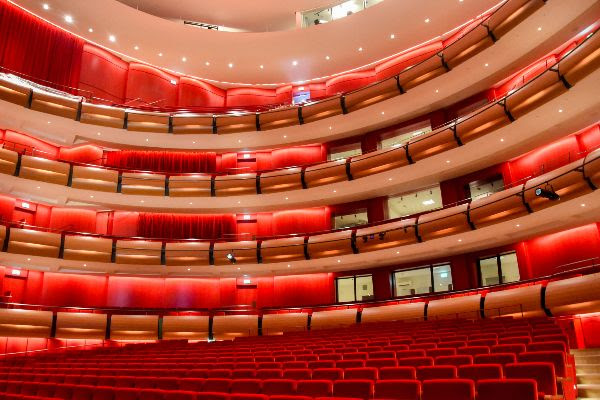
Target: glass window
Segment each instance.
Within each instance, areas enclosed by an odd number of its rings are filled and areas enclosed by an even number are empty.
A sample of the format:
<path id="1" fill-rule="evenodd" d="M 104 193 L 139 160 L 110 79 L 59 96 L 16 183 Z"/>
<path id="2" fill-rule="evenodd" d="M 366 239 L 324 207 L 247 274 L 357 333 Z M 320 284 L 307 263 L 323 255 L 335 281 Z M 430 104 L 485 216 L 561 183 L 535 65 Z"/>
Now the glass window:
<path id="1" fill-rule="evenodd" d="M 514 282 L 520 280 L 519 268 L 516 253 L 511 251 L 510 253 L 506 253 L 479 259 L 480 286 L 484 286 Z"/>
<path id="2" fill-rule="evenodd" d="M 436 186 L 421 191 L 395 196 L 388 198 L 388 214 L 389 218 L 398 218 L 410 215 L 414 215 L 424 212 L 442 208 L 442 200 L 440 186 Z"/>
<path id="3" fill-rule="evenodd" d="M 486 197 L 498 191 L 503 190 L 504 186 L 504 182 L 502 176 L 497 176 L 489 180 L 474 181 L 469 183 L 468 187 L 468 191 L 467 195 L 474 200 Z"/>
<path id="4" fill-rule="evenodd" d="M 382 149 L 402 146 L 403 145 L 413 138 L 427 133 L 432 130 L 429 122 L 420 122 L 415 124 L 397 129 L 397 130 L 383 134 L 381 138 L 380 145 Z"/>
<path id="5" fill-rule="evenodd" d="M 444 292 L 453 290 L 453 286 L 451 268 L 450 264 L 437 264 L 409 270 L 400 270 L 393 273 L 395 296 L 398 297 L 425 294 L 435 292 Z"/>
<path id="6" fill-rule="evenodd" d="M 355 301 L 354 285 L 355 281 L 354 277 L 349 277 L 347 278 L 339 278 L 336 280 L 337 286 L 337 302 L 348 302 Z"/>
<path id="7" fill-rule="evenodd" d="M 362 154 L 361 146 L 360 142 L 348 145 L 335 147 L 331 148 L 329 155 L 329 160 L 345 159 L 349 157 L 357 156 Z"/>
<path id="8" fill-rule="evenodd" d="M 506 283 L 518 281 L 520 280 L 520 276 L 518 263 L 516 254 L 517 253 L 514 252 L 510 253 L 504 254 L 500 256 L 502 276 L 502 282 Z"/>
<path id="9" fill-rule="evenodd" d="M 443 264 L 445 265 L 434 266 L 433 269 L 434 286 L 433 287 L 435 292 L 442 292 L 449 291 L 453 290 L 452 277 L 451 268 L 449 264 Z"/>
<path id="10" fill-rule="evenodd" d="M 431 273 L 430 268 L 419 268 L 421 269 L 416 269 L 404 271 L 398 271 L 394 272 L 395 293 L 396 297 L 430 293 L 431 291 Z"/>
<path id="11" fill-rule="evenodd" d="M 368 218 L 366 210 L 361 210 L 353 214 L 335 215 L 334 218 L 334 229 L 339 229 L 348 228 L 360 225 L 368 224 Z"/>
<path id="12" fill-rule="evenodd" d="M 362 275 L 358 276 L 342 277 L 336 279 L 336 285 L 337 301 L 342 303 L 344 302 L 363 301 L 372 300 L 374 297 L 374 293 L 372 275 Z"/>

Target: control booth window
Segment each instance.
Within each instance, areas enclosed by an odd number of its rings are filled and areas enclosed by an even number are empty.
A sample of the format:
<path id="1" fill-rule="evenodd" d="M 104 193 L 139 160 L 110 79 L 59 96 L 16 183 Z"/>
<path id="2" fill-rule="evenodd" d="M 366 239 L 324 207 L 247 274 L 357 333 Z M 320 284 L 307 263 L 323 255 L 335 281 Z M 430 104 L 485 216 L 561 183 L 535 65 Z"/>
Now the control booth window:
<path id="1" fill-rule="evenodd" d="M 504 189 L 504 183 L 503 179 L 501 175 L 497 175 L 489 179 L 470 182 L 465 188 L 467 198 L 470 198 L 474 200 L 477 200 L 488 196 Z"/>
<path id="2" fill-rule="evenodd" d="M 372 275 L 359 275 L 357 276 L 352 276 L 336 278 L 336 290 L 337 302 L 341 303 L 348 302 L 373 300 L 374 298 L 373 284 Z"/>
<path id="3" fill-rule="evenodd" d="M 368 217 L 366 209 L 360 209 L 353 213 L 338 215 L 333 215 L 333 229 L 339 229 L 350 228 L 361 225 L 364 225 L 368 223 Z"/>
<path id="4" fill-rule="evenodd" d="M 478 266 L 480 286 L 486 286 L 514 282 L 520 280 L 519 268 L 516 253 L 514 252 L 510 252 L 482 258 L 478 259 Z"/>
<path id="5" fill-rule="evenodd" d="M 328 160 L 333 161 L 331 160 L 346 159 L 352 157 L 357 156 L 362 154 L 361 143 L 353 143 L 347 145 L 332 147 L 329 152 Z"/>
<path id="6" fill-rule="evenodd" d="M 435 292 L 443 292 L 453 290 L 451 267 L 448 263 L 425 266 L 408 270 L 398 270 L 393 273 L 394 291 L 395 297 L 410 296 Z"/>
<path id="7" fill-rule="evenodd" d="M 431 126 L 429 120 L 424 122 L 420 122 L 385 133 L 381 136 L 380 145 L 380 149 L 399 147 L 407 143 L 410 139 L 415 138 L 424 134 L 431 132 Z"/>
<path id="8" fill-rule="evenodd" d="M 388 215 L 390 219 L 398 218 L 421 213 L 441 208 L 443 207 L 441 192 L 439 185 L 433 187 L 415 192 L 393 196 L 388 198 Z"/>

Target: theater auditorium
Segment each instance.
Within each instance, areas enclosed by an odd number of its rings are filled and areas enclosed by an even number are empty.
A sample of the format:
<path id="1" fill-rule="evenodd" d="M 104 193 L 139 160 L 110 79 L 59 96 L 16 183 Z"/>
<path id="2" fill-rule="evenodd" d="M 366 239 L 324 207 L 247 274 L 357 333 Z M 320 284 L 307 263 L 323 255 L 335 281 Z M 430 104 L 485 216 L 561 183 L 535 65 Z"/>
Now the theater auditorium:
<path id="1" fill-rule="evenodd" d="M 600 397 L 600 0 L 216 0 L 0 0 L 0 400 L 573 400 Z"/>

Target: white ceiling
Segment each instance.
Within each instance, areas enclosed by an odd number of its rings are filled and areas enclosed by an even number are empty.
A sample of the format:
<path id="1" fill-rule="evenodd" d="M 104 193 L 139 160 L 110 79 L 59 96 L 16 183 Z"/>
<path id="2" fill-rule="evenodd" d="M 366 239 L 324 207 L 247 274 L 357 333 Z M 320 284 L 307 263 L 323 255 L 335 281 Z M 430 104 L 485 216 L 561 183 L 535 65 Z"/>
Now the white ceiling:
<path id="1" fill-rule="evenodd" d="M 177 23 L 139 11 L 116 0 L 77 1 L 73 0 L 46 0 L 50 10 L 43 9 L 41 0 L 10 0 L 33 13 L 69 31 L 130 58 L 225 85 L 229 83 L 242 84 L 281 84 L 315 79 L 363 67 L 439 36 L 463 24 L 497 4 L 500 0 L 429 0 L 421 1 L 407 0 L 385 1 L 364 11 L 333 22 L 308 28 L 285 31 L 254 33 L 234 33 L 200 29 Z M 73 18 L 71 25 L 65 21 L 65 14 Z M 116 35 L 116 43 L 108 40 L 109 35 Z M 239 10 L 231 9 L 230 14 L 237 14 Z M 293 68 L 292 61 L 297 61 L 298 65 Z M 233 68 L 228 68 L 228 63 L 233 63 Z M 580 0 L 586 4 L 592 0 Z M 389 39 L 392 32 L 396 38 Z M 256 1 L 245 1 L 255 5 Z"/>
<path id="2" fill-rule="evenodd" d="M 295 29 L 296 23 L 295 11 L 304 11 L 316 8 L 326 7 L 332 4 L 332 0 L 297 0 L 291 1 L 269 0 L 222 0 L 214 1 L 182 0 L 116 0 L 140 11 L 165 19 L 178 21 L 189 20 L 234 28 L 250 32 L 266 32 Z"/>

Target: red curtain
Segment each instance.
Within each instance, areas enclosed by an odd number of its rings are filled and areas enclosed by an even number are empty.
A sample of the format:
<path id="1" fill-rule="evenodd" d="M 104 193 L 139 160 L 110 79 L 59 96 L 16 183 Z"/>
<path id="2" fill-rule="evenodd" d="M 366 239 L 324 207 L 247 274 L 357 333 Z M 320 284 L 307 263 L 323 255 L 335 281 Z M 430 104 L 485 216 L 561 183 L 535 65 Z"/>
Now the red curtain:
<path id="1" fill-rule="evenodd" d="M 69 87 L 76 88 L 78 85 L 84 41 L 40 19 L 33 16 L 4 0 L 0 0 L 0 65 L 6 69 L 22 73 L 28 78 L 43 84 L 67 91 Z"/>
<path id="2" fill-rule="evenodd" d="M 147 151 L 123 150 L 106 152 L 106 158 L 105 165 L 118 168 L 175 173 L 208 173 L 216 171 L 216 153 L 212 152 L 193 152 Z"/>
<path id="3" fill-rule="evenodd" d="M 138 236 L 154 238 L 179 239 L 195 238 L 196 239 L 208 239 L 233 238 L 236 231 L 236 220 L 234 214 L 212 215 L 191 215 L 140 213 L 138 220 Z"/>

